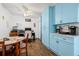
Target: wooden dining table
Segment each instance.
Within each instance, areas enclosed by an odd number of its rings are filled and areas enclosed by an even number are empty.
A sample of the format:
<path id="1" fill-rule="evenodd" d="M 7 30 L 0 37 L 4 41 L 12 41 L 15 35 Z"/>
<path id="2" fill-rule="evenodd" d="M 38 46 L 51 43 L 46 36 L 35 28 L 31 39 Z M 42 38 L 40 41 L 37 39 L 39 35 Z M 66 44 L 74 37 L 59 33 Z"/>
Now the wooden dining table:
<path id="1" fill-rule="evenodd" d="M 11 45 L 15 45 L 16 49 L 15 48 L 16 54 L 18 57 L 20 54 L 20 42 L 26 38 L 24 37 L 14 36 L 16 37 L 6 37 L 10 40 L 5 40 L 5 44 L 3 45 L 7 46 Z M 2 41 L 1 38 L 0 41 Z"/>

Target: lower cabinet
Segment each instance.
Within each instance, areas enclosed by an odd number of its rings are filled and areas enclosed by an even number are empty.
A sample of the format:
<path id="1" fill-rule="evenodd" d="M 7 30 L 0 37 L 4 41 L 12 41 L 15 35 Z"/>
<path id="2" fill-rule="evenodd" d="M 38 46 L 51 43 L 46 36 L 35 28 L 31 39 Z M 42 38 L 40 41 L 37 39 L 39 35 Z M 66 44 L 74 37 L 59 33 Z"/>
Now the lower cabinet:
<path id="1" fill-rule="evenodd" d="M 74 46 L 73 48 L 74 45 L 68 42 L 67 42 L 60 40 L 59 41 L 58 45 L 59 53 L 58 54 L 62 56 L 73 56 L 74 54 Z"/>
<path id="2" fill-rule="evenodd" d="M 54 53 L 58 54 L 59 51 L 58 46 L 57 39 L 55 39 L 55 36 L 54 38 L 51 34 L 50 37 L 50 48 Z"/>
<path id="3" fill-rule="evenodd" d="M 61 37 L 56 35 L 50 34 L 50 49 L 56 54 L 62 56 L 73 56 L 74 54 L 74 43 L 71 43 L 66 41 Z"/>
<path id="4" fill-rule="evenodd" d="M 48 26 L 47 28 L 44 24 L 42 27 L 42 41 L 44 45 L 48 48 L 49 48 L 49 31 Z"/>

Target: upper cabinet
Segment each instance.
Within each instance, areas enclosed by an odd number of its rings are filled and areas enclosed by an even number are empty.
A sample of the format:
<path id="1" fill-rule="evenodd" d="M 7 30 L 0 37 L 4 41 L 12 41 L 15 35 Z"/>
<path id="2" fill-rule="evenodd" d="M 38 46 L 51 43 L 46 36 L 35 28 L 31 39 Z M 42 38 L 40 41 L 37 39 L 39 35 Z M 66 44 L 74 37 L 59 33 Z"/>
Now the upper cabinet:
<path id="1" fill-rule="evenodd" d="M 54 27 L 55 19 L 55 7 L 53 6 L 54 7 L 50 6 L 49 9 L 49 29 L 50 33 L 53 32 L 55 32 L 55 25 Z"/>
<path id="2" fill-rule="evenodd" d="M 62 23 L 66 23 L 77 22 L 77 14 L 78 10 L 77 7 L 78 5 L 77 4 L 73 4 L 72 2 L 72 4 L 70 3 L 68 4 L 67 2 L 66 4 L 62 4 Z"/>
<path id="3" fill-rule="evenodd" d="M 60 24 L 67 23 L 78 22 L 78 4 L 72 3 L 65 3 L 63 4 L 57 4 L 55 7 L 55 24 Z"/>
<path id="4" fill-rule="evenodd" d="M 55 7 L 55 24 L 61 24 L 62 22 L 62 8 L 61 4 L 57 5 Z"/>

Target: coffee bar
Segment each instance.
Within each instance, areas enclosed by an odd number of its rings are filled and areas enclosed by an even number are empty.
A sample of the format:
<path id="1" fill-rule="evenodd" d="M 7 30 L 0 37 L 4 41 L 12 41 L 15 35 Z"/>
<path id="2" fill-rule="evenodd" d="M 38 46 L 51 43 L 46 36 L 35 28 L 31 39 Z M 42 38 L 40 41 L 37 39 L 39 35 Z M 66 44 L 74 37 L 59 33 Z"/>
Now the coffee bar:
<path id="1" fill-rule="evenodd" d="M 79 24 L 60 24 L 62 25 L 57 25 L 56 28 L 56 33 L 64 34 L 71 35 L 79 35 Z"/>

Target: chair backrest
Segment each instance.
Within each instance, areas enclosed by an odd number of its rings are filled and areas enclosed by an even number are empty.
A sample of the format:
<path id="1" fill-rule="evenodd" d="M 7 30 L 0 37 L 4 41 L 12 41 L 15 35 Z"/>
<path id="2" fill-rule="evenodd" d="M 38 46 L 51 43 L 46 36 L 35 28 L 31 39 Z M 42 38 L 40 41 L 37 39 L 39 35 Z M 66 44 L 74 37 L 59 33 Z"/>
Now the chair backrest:
<path id="1" fill-rule="evenodd" d="M 29 34 L 29 33 L 27 33 L 25 37 L 26 44 L 27 42 L 28 44 Z"/>
<path id="2" fill-rule="evenodd" d="M 3 57 L 5 54 L 5 48 L 4 41 L 0 41 L 0 47 L 2 50 L 1 49 L 2 52 Z"/>
<path id="3" fill-rule="evenodd" d="M 32 32 L 28 30 L 29 31 L 25 31 L 25 35 L 28 33 L 29 36 L 28 37 L 30 40 L 32 33 Z"/>
<path id="4" fill-rule="evenodd" d="M 26 51 L 26 55 L 28 55 L 27 49 L 28 39 L 29 35 L 28 32 L 25 36 L 25 37 L 24 41 L 26 45 L 25 46 Z"/>

